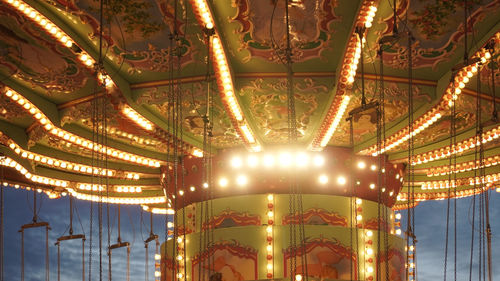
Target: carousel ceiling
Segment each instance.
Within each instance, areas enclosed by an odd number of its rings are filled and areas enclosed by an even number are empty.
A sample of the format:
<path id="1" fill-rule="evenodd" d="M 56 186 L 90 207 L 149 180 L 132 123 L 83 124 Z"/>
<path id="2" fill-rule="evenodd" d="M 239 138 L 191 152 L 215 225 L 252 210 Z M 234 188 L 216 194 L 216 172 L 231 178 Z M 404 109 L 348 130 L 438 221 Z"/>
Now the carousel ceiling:
<path id="1" fill-rule="evenodd" d="M 109 176 L 111 197 L 115 203 L 151 204 L 164 202 L 160 179 L 163 167 L 172 159 L 173 144 L 195 158 L 203 154 L 204 113 L 207 108 L 207 91 L 213 92 L 211 111 L 212 136 L 210 150 L 216 153 L 229 149 L 267 152 L 288 142 L 287 69 L 283 62 L 285 47 L 284 1 L 238 0 L 205 1 L 109 0 L 103 9 L 102 42 L 100 37 L 99 0 L 1 0 L 0 5 L 0 141 L 4 162 L 11 170 L 6 180 L 24 187 L 42 187 L 53 196 L 58 196 L 64 189 L 87 200 L 104 187 L 94 186 L 96 174 Z M 385 41 L 394 31 L 393 1 L 293 0 L 289 7 L 298 144 L 302 149 L 317 151 L 329 146 L 352 147 L 360 155 L 377 155 L 376 112 L 369 111 L 353 116 L 353 147 L 350 140 L 350 124 L 345 119 L 350 111 L 360 106 L 363 92 L 368 102 L 380 102 L 380 91 L 384 92 L 385 126 L 381 148 L 391 161 L 408 163 L 408 134 L 414 134 L 415 156 L 414 163 L 418 200 L 437 199 L 446 197 L 450 170 L 449 155 L 457 155 L 457 196 L 471 195 L 475 172 L 479 166 L 474 161 L 477 126 L 477 101 L 479 97 L 487 180 L 490 187 L 499 179 L 497 164 L 500 160 L 500 122 L 494 119 L 494 105 L 499 102 L 500 0 L 471 0 L 468 4 L 467 30 L 465 34 L 463 1 L 399 0 L 396 8 L 398 36 Z M 171 91 L 181 92 L 179 114 L 182 118 L 182 138 L 172 144 L 172 135 L 181 136 L 171 125 Z M 409 49 L 412 55 L 413 123 L 408 123 Z M 95 151 L 107 151 L 107 168 L 95 166 Z M 94 128 L 96 101 L 106 117 L 100 128 Z M 450 149 L 450 123 L 455 123 L 457 149 Z M 101 42 L 104 71 L 96 74 Z M 97 130 L 107 133 L 106 142 L 95 143 Z M 409 47 L 406 31 L 409 27 L 414 39 Z M 455 100 L 455 119 L 451 118 L 451 100 Z M 400 201 L 408 197 L 407 189 L 402 190 Z M 207 28 L 213 32 L 207 44 Z M 379 48 L 383 50 L 381 68 Z M 467 64 L 463 57 L 467 46 Z"/>

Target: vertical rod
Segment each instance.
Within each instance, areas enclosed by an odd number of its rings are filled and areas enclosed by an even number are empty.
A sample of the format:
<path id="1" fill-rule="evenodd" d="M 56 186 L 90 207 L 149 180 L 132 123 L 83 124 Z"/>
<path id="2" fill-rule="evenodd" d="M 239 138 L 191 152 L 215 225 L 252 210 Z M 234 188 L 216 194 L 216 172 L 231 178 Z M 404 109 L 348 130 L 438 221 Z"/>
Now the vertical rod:
<path id="1" fill-rule="evenodd" d="M 70 209 L 70 223 L 69 234 L 72 235 L 73 235 L 73 223 L 72 225 L 73 219 L 73 200 L 71 194 L 69 197 L 70 203 L 69 201 Z"/>
<path id="2" fill-rule="evenodd" d="M 50 266 L 49 255 L 49 244 L 48 235 L 49 229 L 50 229 L 48 225 L 46 227 L 46 253 L 45 257 L 46 267 L 46 281 L 49 281 L 50 279 L 50 269 L 49 264 Z"/>
<path id="3" fill-rule="evenodd" d="M 37 216 L 36 212 L 37 206 L 37 200 L 36 191 L 37 190 L 33 189 L 33 195 L 34 199 L 33 204 L 34 205 L 33 210 L 33 223 L 36 223 L 37 221 Z"/>
<path id="4" fill-rule="evenodd" d="M 82 239 L 82 281 L 85 281 L 85 239 Z"/>
<path id="5" fill-rule="evenodd" d="M 4 188 L 3 183 L 0 187 L 0 281 L 4 281 Z M 0 174 L 1 172 L 0 178 L 3 179 L 3 165 L 0 169 L 1 169 Z M 0 161 L 4 162 L 4 158 L 3 157 Z"/>
<path id="6" fill-rule="evenodd" d="M 21 232 L 21 281 L 24 281 L 24 232 L 23 230 L 19 231 Z"/>
<path id="7" fill-rule="evenodd" d="M 117 238 L 119 244 L 120 242 L 121 244 L 121 217 L 120 204 L 118 204 L 118 240 Z"/>
<path id="8" fill-rule="evenodd" d="M 56 243 L 57 247 L 57 280 L 60 281 L 60 243 L 58 242 Z"/>

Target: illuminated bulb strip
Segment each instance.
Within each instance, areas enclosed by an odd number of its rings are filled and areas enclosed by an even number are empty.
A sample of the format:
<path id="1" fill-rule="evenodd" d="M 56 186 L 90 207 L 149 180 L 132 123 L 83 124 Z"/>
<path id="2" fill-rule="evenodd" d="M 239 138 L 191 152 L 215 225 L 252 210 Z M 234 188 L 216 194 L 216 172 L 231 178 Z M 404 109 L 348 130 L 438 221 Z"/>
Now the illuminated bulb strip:
<path id="1" fill-rule="evenodd" d="M 364 241 L 365 249 L 364 257 L 365 263 L 365 279 L 368 280 L 373 280 L 374 278 L 373 276 L 375 272 L 374 271 L 374 261 L 375 257 L 373 247 L 373 231 L 368 229 L 365 233 L 364 237 L 365 237 Z"/>
<path id="2" fill-rule="evenodd" d="M 142 186 L 122 185 L 118 186 L 114 186 L 113 189 L 115 192 L 124 193 L 141 193 L 143 188 Z M 89 191 L 102 191 L 106 190 L 106 186 L 104 185 L 95 184 L 83 183 L 77 183 L 77 189 Z"/>
<path id="3" fill-rule="evenodd" d="M 153 213 L 154 214 L 167 214 L 171 215 L 175 214 L 175 212 L 174 210 L 170 208 L 168 209 L 162 208 L 158 208 L 154 207 L 152 208 L 146 205 L 143 205 L 142 207 L 144 211 L 148 211 Z"/>
<path id="4" fill-rule="evenodd" d="M 488 157 L 484 160 L 484 164 L 480 166 L 479 160 L 477 160 L 475 165 L 474 161 L 470 161 L 462 163 L 457 163 L 456 168 L 452 166 L 451 171 L 454 173 L 459 173 L 478 169 L 479 168 L 495 166 L 500 163 L 500 155 L 496 155 L 494 156 Z M 427 176 L 430 177 L 442 175 L 446 175 L 450 174 L 450 167 L 448 166 L 441 166 L 437 167 L 432 167 L 427 170 Z"/>
<path id="5" fill-rule="evenodd" d="M 12 100 L 16 102 L 32 115 L 44 129 L 54 136 L 89 150 L 100 151 L 101 153 L 105 153 L 110 157 L 126 161 L 145 166 L 156 167 L 160 167 L 160 161 L 158 160 L 133 154 L 99 144 L 94 143 L 94 142 L 61 129 L 55 127 L 53 123 L 46 117 L 44 113 L 28 100 L 18 93 L 11 89 L 5 88 L 4 94 Z"/>
<path id="6" fill-rule="evenodd" d="M 18 145 L 12 141 L 9 146 L 15 153 L 19 155 L 23 158 L 48 166 L 58 169 L 66 170 L 81 173 L 106 176 L 113 177 L 117 177 L 118 175 L 116 170 L 108 169 L 104 169 L 87 165 L 72 162 L 51 157 L 28 151 L 23 149 Z M 126 178 L 129 179 L 138 180 L 141 176 L 137 173 L 131 172 L 125 172 Z"/>
<path id="7" fill-rule="evenodd" d="M 408 260 L 406 266 L 409 268 L 407 272 L 408 272 L 408 276 L 407 280 L 409 281 L 413 281 L 415 280 L 416 266 L 415 252 L 415 248 L 412 244 L 411 246 L 410 244 L 409 249 L 405 249 L 408 251 Z"/>
<path id="8" fill-rule="evenodd" d="M 395 233 L 396 235 L 400 235 L 402 234 L 401 225 L 401 220 L 402 216 L 401 213 L 397 212 L 395 214 L 395 228 L 396 226 Z"/>
<path id="9" fill-rule="evenodd" d="M 183 235 L 178 237 L 177 238 L 177 254 L 178 252 L 176 259 L 177 265 L 178 265 L 176 270 L 177 274 L 177 279 L 180 280 L 184 280 L 183 270 L 185 265 L 184 262 L 184 250 L 185 244 L 184 246 L 185 240 L 185 236 Z"/>
<path id="10" fill-rule="evenodd" d="M 47 34 L 55 39 L 63 46 L 69 49 L 73 52 L 72 47 L 75 44 L 69 35 L 41 13 L 27 3 L 21 0 L 5 0 L 5 2 L 25 16 L 27 18 L 35 23 L 43 29 Z M 93 71 L 95 62 L 89 54 L 85 51 L 81 50 L 78 57 L 81 62 L 88 68 Z M 113 86 L 114 84 L 109 76 L 100 73 L 98 77 L 101 83 L 107 87 Z"/>
<path id="11" fill-rule="evenodd" d="M 127 105 L 123 105 L 122 110 L 121 112 L 127 117 L 138 125 L 144 129 L 149 131 L 153 130 L 154 126 L 154 124 L 147 119 L 145 118 L 132 108 L 131 107 Z"/>
<path id="12" fill-rule="evenodd" d="M 363 224 L 362 207 L 362 202 L 363 202 L 361 198 L 356 198 L 355 201 L 356 205 L 356 209 L 354 210 L 355 214 L 356 226 L 358 228 L 363 228 Z"/>
<path id="13" fill-rule="evenodd" d="M 61 187 L 66 187 L 70 184 L 69 183 L 68 181 L 56 179 L 48 177 L 40 176 L 32 174 L 24 167 L 18 163 L 14 160 L 8 157 L 6 157 L 2 160 L 4 161 L 0 161 L 0 165 L 13 168 L 15 169 L 23 175 L 29 180 L 35 183 L 37 183 L 54 186 Z"/>
<path id="14" fill-rule="evenodd" d="M 334 100 L 328 110 L 327 114 L 320 127 L 318 133 L 314 138 L 312 142 L 309 146 L 309 149 L 314 150 L 320 150 L 327 145 L 335 132 L 349 103 L 350 97 L 346 94 L 346 90 L 351 87 L 355 79 L 356 72 L 360 57 L 364 38 L 359 38 L 358 34 L 353 31 L 349 40 L 344 56 L 340 73 L 337 84 L 336 92 Z M 356 26 L 360 27 L 371 28 L 373 19 L 377 10 L 376 1 L 364 1 L 361 8 L 356 21 Z"/>
<path id="15" fill-rule="evenodd" d="M 230 117 L 234 127 L 236 128 L 240 137 L 249 148 L 253 151 L 259 151 L 261 147 L 257 143 L 255 138 L 246 120 L 244 119 L 242 111 L 237 101 L 231 76 L 226 56 L 221 42 L 218 36 L 214 35 L 212 39 L 212 55 L 217 82 L 220 90 L 222 100 Z"/>
<path id="16" fill-rule="evenodd" d="M 442 117 L 443 113 L 452 107 L 463 89 L 470 80 L 477 72 L 480 64 L 476 62 L 459 70 L 455 76 L 454 81 L 450 82 L 443 96 L 438 104 L 432 108 L 426 113 L 413 122 L 413 126 L 412 137 L 423 131 Z M 386 152 L 398 146 L 409 139 L 410 136 L 409 127 L 407 126 L 391 136 L 389 136 L 385 142 L 385 146 L 381 148 L 380 153 Z M 472 58 L 478 58 L 483 65 L 491 58 L 491 54 L 486 49 L 480 49 Z M 378 155 L 377 146 L 376 144 L 364 150 L 360 151 L 360 154 L 370 154 L 374 156 Z"/>
<path id="17" fill-rule="evenodd" d="M 477 140 L 475 136 L 465 140 L 457 143 L 451 148 L 448 146 L 425 153 L 420 154 L 415 156 L 412 165 L 431 162 L 432 161 L 448 157 L 455 154 L 462 153 L 475 147 L 476 145 L 479 146 L 481 141 L 484 145 L 485 144 L 499 138 L 500 134 L 500 125 L 483 133 L 481 140 Z"/>
<path id="18" fill-rule="evenodd" d="M 150 204 L 154 204 L 165 203 L 165 196 L 145 197 L 121 197 L 101 196 L 97 195 L 80 193 L 72 188 L 67 188 L 68 192 L 73 196 L 78 199 L 89 201 L 108 203 L 115 204 L 126 204 L 133 205 Z"/>
<path id="19" fill-rule="evenodd" d="M 251 151 L 260 151 L 261 148 L 243 115 L 240 105 L 238 104 L 230 71 L 226 55 L 219 36 L 217 30 L 214 30 L 214 33 L 211 37 L 212 41 L 210 45 L 216 80 L 220 90 L 221 99 L 230 118 L 233 126 L 244 143 Z M 200 25 L 208 29 L 214 29 L 214 21 L 207 2 L 206 0 L 190 0 L 193 10 Z"/>
<path id="20" fill-rule="evenodd" d="M 116 192 L 123 193 L 141 193 L 143 189 L 143 187 L 141 186 L 116 186 L 115 189 Z"/>
<path id="21" fill-rule="evenodd" d="M 485 186 L 476 188 L 476 189 L 472 188 L 463 190 L 456 191 L 450 191 L 451 198 L 463 198 L 479 194 L 490 189 L 494 188 L 494 186 L 498 181 L 494 182 L 486 183 Z M 419 202 L 430 200 L 444 200 L 448 198 L 448 191 L 444 191 L 440 192 L 430 192 L 414 193 L 415 198 L 414 201 Z M 406 202 L 408 199 L 408 193 L 402 191 L 398 196 L 397 200 L 401 202 Z M 406 204 L 402 205 L 397 205 L 392 209 L 403 209 L 408 208 Z"/>
<path id="22" fill-rule="evenodd" d="M 350 96 L 345 95 L 342 97 L 342 101 L 336 112 L 335 119 L 334 117 L 333 121 L 325 134 L 320 144 L 321 147 L 325 147 L 328 143 L 335 132 L 343 116 L 348 105 L 350 100 Z"/>
<path id="23" fill-rule="evenodd" d="M 268 217 L 266 229 L 266 250 L 267 254 L 266 256 L 267 264 L 266 268 L 267 272 L 267 279 L 272 279 L 274 274 L 274 226 L 274 205 L 275 205 L 274 201 L 275 199 L 273 194 L 267 194 L 267 217 Z"/>
<path id="24" fill-rule="evenodd" d="M 500 179 L 500 173 L 495 174 L 491 174 L 483 176 L 472 177 L 454 180 L 449 181 L 449 180 L 430 181 L 424 182 L 416 182 L 416 184 L 420 184 L 422 190 L 430 190 L 435 189 L 450 188 L 450 184 L 452 188 L 457 186 L 469 184 L 470 185 L 474 185 L 474 181 L 477 184 L 494 183 Z"/>

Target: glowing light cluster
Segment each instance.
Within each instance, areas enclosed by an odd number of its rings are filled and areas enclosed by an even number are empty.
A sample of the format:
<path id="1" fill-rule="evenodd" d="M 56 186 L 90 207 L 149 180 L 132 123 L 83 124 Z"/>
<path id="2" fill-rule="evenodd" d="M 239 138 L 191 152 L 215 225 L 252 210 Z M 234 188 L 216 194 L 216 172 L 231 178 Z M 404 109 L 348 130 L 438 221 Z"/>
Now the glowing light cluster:
<path id="1" fill-rule="evenodd" d="M 20 164 L 18 163 L 14 160 L 8 157 L 4 157 L 3 161 L 0 161 L 0 165 L 13 168 L 19 172 L 32 182 L 48 185 L 60 187 L 66 187 L 70 184 L 69 183 L 68 181 L 56 179 L 48 177 L 40 176 L 32 174 L 24 167 Z"/>
<path id="2" fill-rule="evenodd" d="M 251 151 L 260 151 L 261 147 L 258 143 L 255 137 L 243 115 L 242 111 L 237 101 L 234 89 L 233 83 L 229 66 L 220 37 L 214 27 L 214 21 L 210 9 L 206 0 L 191 0 L 194 12 L 200 25 L 203 26 L 209 30 L 213 31 L 213 35 L 210 36 L 212 42 L 210 44 L 213 62 L 214 62 L 214 70 L 221 97 L 224 105 L 234 127 L 237 131 L 239 136 Z"/>
<path id="3" fill-rule="evenodd" d="M 373 231 L 371 230 L 367 230 L 364 234 L 365 242 L 364 240 L 365 250 L 364 256 L 365 262 L 365 274 L 366 280 L 373 280 L 374 270 L 374 260 L 375 258 L 373 246 Z"/>
<path id="4" fill-rule="evenodd" d="M 217 35 L 214 35 L 212 39 L 212 49 L 215 72 L 221 95 L 223 102 L 235 126 L 238 130 L 240 136 L 248 145 L 252 151 L 260 151 L 260 146 L 257 142 L 246 120 L 244 119 L 242 111 L 237 101 L 227 59 L 221 41 Z"/>
<path id="5" fill-rule="evenodd" d="M 267 215 L 268 221 L 267 219 L 266 234 L 266 249 L 267 257 L 266 255 L 267 265 L 266 267 L 267 271 L 267 279 L 272 279 L 274 274 L 274 228 L 273 230 L 274 222 L 274 209 L 275 201 L 274 203 L 275 198 L 273 194 L 267 194 Z"/>
<path id="6" fill-rule="evenodd" d="M 416 250 L 414 245 L 410 245 L 409 248 L 406 248 L 406 251 L 408 251 L 408 258 L 406 266 L 408 269 L 408 281 L 414 281 L 416 276 L 416 267 L 415 250 Z"/>
<path id="7" fill-rule="evenodd" d="M 65 170 L 88 174 L 101 175 L 106 175 L 111 177 L 116 176 L 116 170 L 105 169 L 77 163 L 72 162 L 51 157 L 28 151 L 23 149 L 14 142 L 10 142 L 9 146 L 14 152 L 22 157 L 44 165 Z M 130 179 L 139 179 L 139 175 L 135 173 L 129 173 L 126 175 L 131 175 Z"/>
<path id="8" fill-rule="evenodd" d="M 72 48 L 73 42 L 69 36 L 56 25 L 51 21 L 29 5 L 25 2 L 21 0 L 8 0 L 4 2 L 6 2 L 23 14 L 28 18 L 36 23 L 43 29 L 51 36 L 59 41 L 60 43 L 69 48 Z"/>
<path id="9" fill-rule="evenodd" d="M 130 186 L 124 185 L 126 186 L 117 186 L 115 187 L 115 191 L 121 193 L 141 193 L 143 189 L 143 187 L 139 186 Z"/>
<path id="10" fill-rule="evenodd" d="M 126 185 L 124 186 L 114 186 L 114 188 L 113 188 L 115 192 L 124 193 L 141 193 L 142 191 L 142 187 L 140 186 L 132 186 Z M 94 191 L 102 191 L 106 190 L 106 186 L 104 185 L 95 184 L 81 183 L 77 183 L 77 188 L 81 190 Z"/>
<path id="11" fill-rule="evenodd" d="M 372 23 L 377 11 L 377 7 L 373 5 L 373 1 L 367 1 L 363 6 L 361 11 L 358 17 L 360 19 L 359 22 L 363 24 L 366 28 L 370 28 L 372 25 Z M 369 5 L 365 5 L 368 4 L 369 2 Z"/>
<path id="12" fill-rule="evenodd" d="M 142 205 L 140 204 L 154 204 L 165 203 L 166 201 L 165 196 L 145 197 L 138 197 L 134 198 L 128 197 L 122 197 L 102 196 L 91 194 L 87 194 L 78 192 L 72 188 L 67 188 L 68 192 L 73 196 L 78 199 L 89 201 L 117 204 Z M 164 212 L 167 213 L 167 211 Z"/>
<path id="13" fill-rule="evenodd" d="M 320 150 L 326 146 L 335 132 L 350 101 L 350 96 L 346 94 L 346 90 L 354 83 L 358 63 L 361 55 L 362 45 L 365 39 L 364 34 L 361 39 L 358 34 L 353 32 L 347 44 L 337 85 L 335 97 L 329 109 L 325 118 L 321 124 L 318 133 L 314 138 L 309 147 L 312 150 Z M 356 21 L 356 26 L 368 28 L 371 27 L 373 19 L 377 10 L 377 6 L 375 5 L 375 1 L 364 1 L 360 10 L 360 12 Z"/>
<path id="14" fill-rule="evenodd" d="M 154 126 L 154 124 L 145 118 L 132 108 L 131 107 L 127 105 L 123 105 L 122 108 L 122 113 L 126 116 L 131 120 L 144 129 L 149 131 L 153 130 Z"/>
<path id="15" fill-rule="evenodd" d="M 449 192 L 451 198 L 463 198 L 471 196 L 475 194 L 479 194 L 492 188 L 496 182 L 487 183 L 481 187 L 472 188 L 460 190 L 455 191 L 455 190 L 440 192 L 416 192 L 414 195 L 414 200 L 415 204 L 412 206 L 416 206 L 420 202 L 430 200 L 444 200 L 448 198 Z M 407 202 L 409 195 L 407 192 L 401 192 L 398 196 L 397 200 L 401 202 Z M 408 208 L 408 204 L 398 204 L 393 207 L 393 209 L 398 210 Z"/>
<path id="16" fill-rule="evenodd" d="M 99 144 L 94 143 L 94 142 L 59 128 L 56 128 L 46 115 L 28 100 L 18 93 L 11 89 L 6 88 L 4 92 L 7 97 L 16 102 L 32 115 L 44 129 L 54 136 L 89 150 L 99 151 L 106 154 L 111 157 L 122 160 L 135 163 L 141 165 L 153 167 L 160 167 L 160 161 L 154 159 L 133 154 Z"/>
<path id="17" fill-rule="evenodd" d="M 470 80 L 478 71 L 480 64 L 484 64 L 491 59 L 491 54 L 485 49 L 481 49 L 472 57 L 478 59 L 478 61 L 462 68 L 456 73 L 452 82 L 450 82 L 440 102 L 420 117 L 415 120 L 413 124 L 413 131 L 409 133 L 409 126 L 405 127 L 389 137 L 380 151 L 377 151 L 377 145 L 374 145 L 360 152 L 363 154 L 370 154 L 374 156 L 378 155 L 378 153 L 383 153 L 396 147 L 409 139 L 410 135 L 414 136 L 423 131 L 442 117 L 444 112 L 454 105 L 454 101 L 457 100 L 462 90 Z"/>
<path id="18" fill-rule="evenodd" d="M 321 155 L 317 153 L 294 152 L 282 151 L 283 152 L 271 153 L 251 153 L 246 158 L 238 156 L 235 156 L 230 159 L 230 164 L 233 169 L 244 169 L 249 168 L 254 169 L 260 166 L 266 168 L 272 168 L 276 167 L 281 168 L 287 168 L 294 167 L 302 169 L 313 167 L 322 167 L 325 163 L 325 158 Z"/>
<path id="19" fill-rule="evenodd" d="M 500 134 L 500 125 L 483 133 L 481 138 L 477 140 L 476 136 L 467 139 L 457 143 L 453 147 L 447 146 L 425 153 L 420 154 L 415 156 L 412 165 L 430 162 L 436 160 L 448 157 L 454 154 L 462 153 L 475 147 L 476 145 L 479 146 L 481 142 L 485 144 L 499 138 Z"/>
<path id="20" fill-rule="evenodd" d="M 75 44 L 69 35 L 66 33 L 49 19 L 43 15 L 34 8 L 27 3 L 21 0 L 6 0 L 5 2 L 9 4 L 17 10 L 27 18 L 35 23 L 43 29 L 47 34 L 55 39 L 63 46 L 71 50 L 72 46 Z M 89 54 L 82 49 L 78 57 L 81 62 L 90 69 L 93 70 L 95 62 Z M 100 73 L 98 79 L 107 87 L 113 86 L 114 84 L 109 75 L 104 74 Z"/>
<path id="21" fill-rule="evenodd" d="M 475 177 L 464 178 L 450 181 L 449 180 L 429 181 L 421 183 L 422 190 L 423 190 L 449 188 L 451 187 L 454 188 L 458 186 L 469 184 L 470 185 L 474 185 L 474 183 L 479 184 L 493 183 L 499 180 L 500 176 L 500 172 L 496 174 L 490 174 L 483 177 L 479 176 Z"/>
<path id="22" fill-rule="evenodd" d="M 427 171 L 427 176 L 429 177 L 450 174 L 450 169 L 452 173 L 459 173 L 474 170 L 479 168 L 495 166 L 499 164 L 500 160 L 500 155 L 491 156 L 486 158 L 483 165 L 480 164 L 479 160 L 475 161 L 470 161 L 461 163 L 457 163 L 456 168 L 454 166 L 448 167 L 450 166 L 442 166 L 429 168 Z"/>
<path id="23" fill-rule="evenodd" d="M 371 154 L 372 156 L 376 156 L 380 153 L 383 153 L 392 149 L 398 146 L 410 138 L 410 134 L 408 128 L 404 128 L 388 138 L 385 142 L 385 147 L 381 147 L 380 152 L 377 151 L 377 146 L 373 146 L 362 152 L 364 154 Z M 419 118 L 415 121 L 416 127 L 412 132 L 411 135 L 414 136 L 421 132 L 433 124 L 442 117 L 442 115 L 439 109 L 434 109 Z"/>
<path id="24" fill-rule="evenodd" d="M 191 3 L 194 8 L 194 11 L 197 16 L 198 19 L 202 22 L 204 27 L 208 29 L 212 29 L 214 26 L 214 22 L 211 13 L 207 4 L 206 0 L 190 0 Z"/>
<path id="25" fill-rule="evenodd" d="M 177 252 L 178 254 L 176 258 L 178 266 L 178 270 L 177 277 L 178 281 L 185 280 L 184 277 L 185 277 L 182 272 L 184 272 L 184 266 L 185 268 L 184 259 L 184 249 L 186 240 L 184 235 L 177 237 Z"/>
<path id="26" fill-rule="evenodd" d="M 355 202 L 356 208 L 353 210 L 355 219 L 356 227 L 361 228 L 363 227 L 363 224 L 362 219 L 363 221 L 362 210 L 363 212 L 362 206 L 363 200 L 360 198 L 355 198 Z"/>
<path id="27" fill-rule="evenodd" d="M 401 220 L 402 216 L 401 213 L 397 212 L 396 212 L 394 216 L 395 226 L 395 233 L 396 235 L 400 235 L 402 234 L 401 225 Z"/>
<path id="28" fill-rule="evenodd" d="M 350 100 L 350 96 L 346 95 L 344 95 L 343 97 L 342 95 L 342 100 L 338 107 L 336 107 L 336 111 L 335 116 L 329 126 L 320 142 L 320 147 L 325 147 L 328 143 L 335 132 L 345 112 Z"/>

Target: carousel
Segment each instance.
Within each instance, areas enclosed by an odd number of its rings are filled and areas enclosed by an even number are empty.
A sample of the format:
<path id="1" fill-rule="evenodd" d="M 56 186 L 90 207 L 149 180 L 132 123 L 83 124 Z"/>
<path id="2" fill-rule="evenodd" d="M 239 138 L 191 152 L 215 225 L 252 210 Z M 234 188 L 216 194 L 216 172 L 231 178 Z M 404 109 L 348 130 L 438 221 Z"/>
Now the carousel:
<path id="1" fill-rule="evenodd" d="M 45 260 L 38 264 L 44 279 L 68 280 L 61 268 L 61 252 L 69 247 L 82 258 L 76 269 L 84 280 L 130 279 L 135 269 L 131 260 L 142 261 L 146 281 L 317 280 L 418 281 L 418 228 L 415 211 L 421 201 L 444 200 L 447 209 L 444 262 L 444 279 L 453 262 L 451 240 L 455 234 L 455 277 L 456 281 L 457 203 L 462 198 L 473 200 L 472 243 L 480 245 L 471 251 L 470 265 L 477 265 L 472 253 L 479 250 L 479 277 L 492 281 L 492 239 L 490 223 L 490 198 L 500 191 L 500 146 L 499 95 L 495 89 L 500 83 L 500 0 L 353 0 L 0 0 L 0 163 L 1 175 L 0 281 L 14 279 L 5 274 L 4 265 L 10 254 L 5 252 L 4 218 L 18 210 L 4 207 L 6 190 L 15 189 L 31 196 L 32 221 L 19 223 L 21 281 L 32 267 L 25 268 L 25 256 L 33 250 L 25 246 L 25 235 L 42 242 Z M 149 226 L 148 235 L 140 243 L 146 254 L 138 258 L 130 254 L 133 243 L 122 237 L 122 209 L 132 204 Z M 41 217 L 37 211 L 42 198 L 52 204 L 68 203 L 66 232 L 55 240 L 49 239 L 52 217 Z M 87 202 L 90 224 L 75 223 L 76 203 Z M 111 266 L 119 257 L 127 272 L 119 272 Z M 57 265 L 49 265 L 52 256 L 57 256 Z M 153 221 L 161 221 L 161 228 L 155 227 Z"/>

